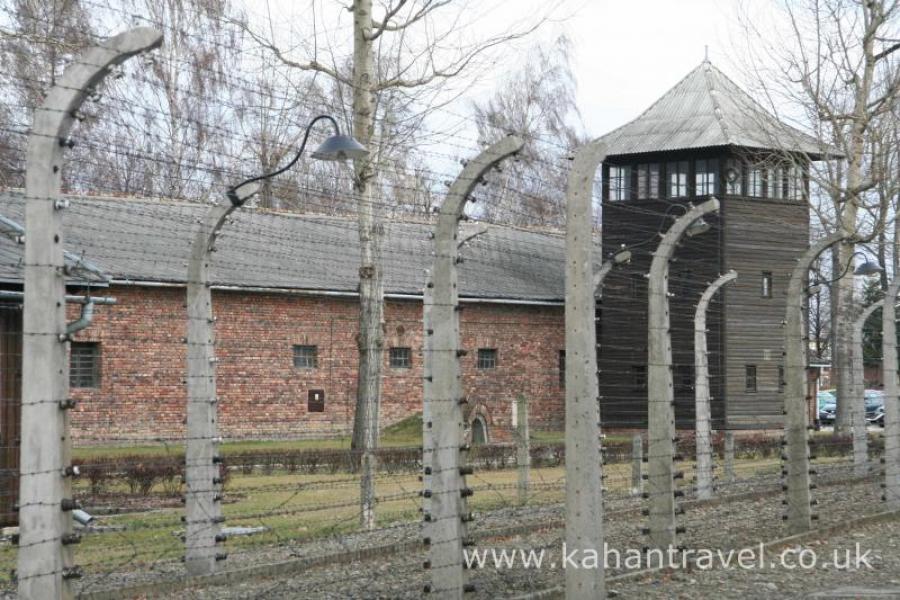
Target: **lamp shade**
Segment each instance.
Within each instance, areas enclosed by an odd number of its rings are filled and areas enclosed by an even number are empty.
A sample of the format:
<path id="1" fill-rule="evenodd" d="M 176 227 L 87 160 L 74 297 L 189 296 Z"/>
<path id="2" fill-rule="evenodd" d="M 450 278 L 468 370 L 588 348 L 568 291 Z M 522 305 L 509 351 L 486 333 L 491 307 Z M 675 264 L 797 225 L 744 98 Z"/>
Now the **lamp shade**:
<path id="1" fill-rule="evenodd" d="M 367 156 L 369 152 L 364 146 L 351 136 L 339 134 L 328 138 L 310 155 L 317 160 L 334 161 L 363 158 Z"/>
<path id="2" fill-rule="evenodd" d="M 706 232 L 710 229 L 710 224 L 701 217 L 694 221 L 688 228 L 685 232 L 687 236 L 692 237 L 699 235 Z"/>
<path id="3" fill-rule="evenodd" d="M 866 258 L 854 271 L 855 275 L 867 276 L 871 276 L 879 274 L 882 270 L 878 264 L 871 261 Z"/>

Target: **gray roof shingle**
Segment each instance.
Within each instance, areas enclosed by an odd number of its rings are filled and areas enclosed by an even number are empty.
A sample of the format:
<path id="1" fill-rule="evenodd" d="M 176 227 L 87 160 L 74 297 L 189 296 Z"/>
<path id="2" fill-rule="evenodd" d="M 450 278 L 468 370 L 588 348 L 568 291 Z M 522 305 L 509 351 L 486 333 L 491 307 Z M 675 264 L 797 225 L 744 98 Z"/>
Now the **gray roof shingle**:
<path id="1" fill-rule="evenodd" d="M 704 61 L 634 120 L 599 138 L 607 143 L 607 156 L 725 146 L 778 150 L 804 153 L 815 159 L 825 154 L 836 154 L 833 150 L 809 135 L 778 120 L 722 72 L 708 61 Z"/>
<path id="2" fill-rule="evenodd" d="M 246 288 L 273 288 L 314 291 L 357 292 L 359 253 L 356 218 L 281 213 L 245 208 L 233 213 L 233 222 L 224 227 L 213 258 L 213 284 Z M 192 234 L 207 205 L 159 200 L 87 197 L 74 196 L 64 214 L 64 241 L 66 249 L 98 265 L 114 280 L 184 284 Z M 537 231 L 488 224 L 486 232 L 464 245 L 459 277 L 460 297 L 559 302 L 564 298 L 564 237 L 560 232 Z M 426 269 L 431 267 L 433 223 L 393 221 L 387 223 L 384 253 L 386 294 L 421 294 Z M 22 246 L 0 235 L 0 280 L 18 283 L 23 280 Z M 0 192 L 0 214 L 24 225 L 24 195 L 18 191 Z M 463 235 L 485 224 L 462 223 Z"/>

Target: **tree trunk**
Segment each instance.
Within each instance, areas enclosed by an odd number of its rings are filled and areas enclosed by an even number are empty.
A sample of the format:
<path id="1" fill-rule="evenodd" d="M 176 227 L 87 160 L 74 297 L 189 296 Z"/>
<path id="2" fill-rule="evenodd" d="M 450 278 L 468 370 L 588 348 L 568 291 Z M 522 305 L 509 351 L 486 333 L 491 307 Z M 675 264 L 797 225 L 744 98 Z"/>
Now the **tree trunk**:
<path id="1" fill-rule="evenodd" d="M 834 344 L 832 352 L 833 370 L 837 392 L 837 402 L 835 420 L 835 433 L 850 434 L 850 404 L 853 400 L 852 359 L 852 326 L 855 316 L 853 273 L 849 273 L 833 284 L 834 296 L 832 300 L 834 320 Z M 852 260 L 854 244 L 839 244 L 839 261 L 835 268 L 835 273 L 840 275 Z M 848 203 L 844 208 L 844 222 L 855 222 L 856 213 L 855 206 Z M 844 230 L 853 232 L 853 227 Z"/>
<path id="2" fill-rule="evenodd" d="M 863 175 L 862 171 L 865 146 L 865 131 L 870 121 L 868 109 L 873 83 L 873 78 L 876 61 L 874 50 L 875 28 L 869 21 L 863 41 L 864 68 L 855 94 L 853 116 L 847 155 L 847 166 L 846 191 L 841 212 L 840 224 L 846 234 L 856 234 L 860 191 Z M 851 379 L 852 371 L 852 323 L 855 313 L 853 292 L 854 286 L 852 272 L 836 283 L 838 291 L 834 308 L 838 328 L 833 351 L 833 362 L 838 379 L 835 432 L 850 434 L 850 403 L 857 400 L 851 398 L 853 387 Z M 840 244 L 840 274 L 852 259 L 854 244 Z M 867 5 L 866 10 L 873 11 L 875 5 Z M 870 11 L 867 20 L 874 19 Z"/>
<path id="3" fill-rule="evenodd" d="M 354 0 L 353 119 L 353 136 L 371 151 L 369 157 L 357 160 L 354 165 L 355 177 L 355 192 L 359 201 L 358 219 L 360 247 L 359 293 L 360 303 L 358 342 L 359 358 L 357 398 L 351 447 L 361 459 L 360 519 L 362 527 L 370 529 L 375 527 L 374 452 L 377 447 L 381 383 L 383 339 L 383 291 L 382 246 L 384 231 L 377 200 L 373 196 L 374 171 L 372 165 L 376 152 L 371 146 L 374 128 L 374 62 L 370 37 L 372 30 L 372 0 Z"/>

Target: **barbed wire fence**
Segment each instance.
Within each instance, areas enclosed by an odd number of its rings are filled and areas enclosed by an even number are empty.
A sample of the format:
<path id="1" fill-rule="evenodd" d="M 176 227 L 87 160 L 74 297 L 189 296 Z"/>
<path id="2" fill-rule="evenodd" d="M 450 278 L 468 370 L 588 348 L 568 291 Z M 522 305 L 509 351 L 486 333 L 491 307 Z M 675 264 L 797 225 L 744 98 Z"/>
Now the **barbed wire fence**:
<path id="1" fill-rule="evenodd" d="M 564 526 L 579 522 L 565 510 L 574 460 L 586 478 L 602 480 L 602 538 L 624 555 L 629 548 L 674 546 L 733 548 L 799 531 L 790 516 L 798 503 L 818 502 L 819 519 L 805 529 L 842 520 L 848 511 L 875 513 L 878 478 L 860 470 L 845 438 L 809 435 L 804 382 L 805 353 L 786 347 L 786 405 L 792 413 L 789 431 L 736 437 L 718 432 L 694 435 L 676 430 L 671 334 L 694 335 L 693 319 L 669 318 L 668 298 L 679 295 L 698 301 L 710 282 L 704 275 L 680 275 L 679 287 L 669 286 L 668 261 L 677 256 L 679 236 L 714 204 L 686 207 L 690 216 L 669 229 L 670 213 L 636 206 L 621 209 L 659 218 L 659 230 L 634 229 L 635 239 L 657 237 L 653 242 L 628 249 L 642 266 L 659 257 L 659 273 L 647 293 L 659 302 L 648 335 L 657 344 L 647 363 L 650 428 L 640 438 L 599 437 L 597 423 L 579 423 L 586 452 L 575 454 L 568 438 L 541 443 L 539 433 L 562 426 L 568 369 L 594 370 L 596 361 L 576 362 L 564 334 L 562 307 L 550 275 L 568 262 L 562 234 L 512 227 L 487 217 L 485 207 L 530 190 L 493 168 L 525 143 L 511 136 L 484 150 L 457 172 L 432 170 L 432 180 L 453 182 L 438 218 L 388 224 L 397 239 L 383 250 L 397 287 L 387 300 L 391 398 L 381 410 L 384 423 L 396 423 L 422 410 L 414 433 L 378 451 L 376 530 L 360 530 L 359 455 L 350 448 L 355 310 L 352 291 L 336 293 L 316 283 L 328 278 L 351 290 L 358 256 L 349 243 L 357 232 L 353 217 L 281 214 L 249 208 L 231 212 L 224 196 L 212 205 L 186 195 L 154 200 L 106 198 L 80 170 L 97 158 L 80 154 L 64 165 L 61 152 L 87 146 L 136 162 L 135 171 L 151 178 L 185 171 L 162 171 L 169 160 L 96 132 L 50 132 L 23 124 L 9 129 L 40 142 L 51 185 L 63 179 L 71 191 L 90 189 L 95 198 L 26 186 L 26 195 L 7 193 L 1 209 L 13 248 L 25 243 L 25 258 L 5 246 L 3 269 L 25 269 L 22 429 L 18 540 L 0 550 L 0 563 L 17 569 L 4 584 L 24 597 L 120 594 L 140 586 L 189 585 L 191 575 L 248 568 L 271 577 L 293 573 L 290 590 L 299 596 L 327 589 L 348 595 L 367 593 L 396 597 L 528 594 L 561 585 L 560 571 L 528 569 L 465 569 L 464 553 L 483 543 L 539 550 L 558 548 Z M 493 303 L 460 294 L 476 281 L 540 291 L 531 305 L 515 305 L 501 295 Z M 529 398 L 531 447 L 478 443 L 487 426 L 497 441 L 511 440 L 522 398 Z M 199 160 L 181 182 L 242 180 L 246 173 Z M 86 383 L 101 381 L 99 390 L 70 384 L 72 365 L 91 362 L 101 345 L 103 371 L 78 370 Z M 722 454 L 726 472 L 706 499 L 706 460 L 714 452 Z M 91 328 L 70 329 L 84 314 L 76 304 L 66 309 L 66 286 L 82 290 L 80 306 L 92 306 Z M 896 425 L 890 417 L 886 436 L 872 440 L 870 456 L 896 448 Z M 225 121 L 204 125 L 238 145 L 243 134 Z M 328 214 L 331 191 L 309 186 L 310 203 Z M 44 289 L 28 277 L 39 270 L 51 281 L 42 304 L 28 294 Z M 474 140 L 451 136 L 448 147 L 476 156 Z M 62 80 L 57 86 L 67 94 L 96 97 L 89 88 Z M 547 160 L 545 168 L 564 177 L 572 166 L 565 160 Z M 779 224 L 778 217 L 761 214 L 753 227 L 761 231 Z M 391 184 L 379 202 L 386 213 L 401 182 Z M 155 110 L 151 101 L 131 100 L 134 115 Z M 69 279 L 99 264 L 100 280 Z M 639 322 L 645 311 L 635 304 L 619 316 Z M 702 469 L 703 494 L 687 478 L 693 468 Z M 46 109 L 71 122 L 77 106 Z M 593 249 L 586 254 L 597 268 L 609 258 Z M 94 99 L 97 113 L 120 97 Z M 440 151 L 424 152 L 437 161 L 459 158 Z M 255 583 L 259 597 L 281 584 Z M 352 183 L 347 174 L 334 176 L 336 188 Z M 86 59 L 86 65 L 102 72 L 106 63 Z M 627 571 L 622 565 L 610 567 L 607 578 Z M 344 203 L 353 204 L 353 192 L 341 190 Z M 52 364 L 34 360 L 35 353 L 52 357 Z M 524 261 L 541 268 L 520 273 Z M 784 490 L 789 511 L 782 523 Z M 803 333 L 788 338 L 802 346 Z"/>

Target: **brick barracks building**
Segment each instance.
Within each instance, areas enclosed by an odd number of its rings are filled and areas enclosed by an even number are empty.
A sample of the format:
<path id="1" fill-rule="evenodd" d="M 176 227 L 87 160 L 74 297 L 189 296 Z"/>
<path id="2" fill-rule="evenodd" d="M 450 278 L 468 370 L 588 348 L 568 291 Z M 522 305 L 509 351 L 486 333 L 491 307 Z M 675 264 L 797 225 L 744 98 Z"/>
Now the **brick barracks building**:
<path id="1" fill-rule="evenodd" d="M 352 428 L 357 381 L 358 241 L 355 218 L 284 214 L 242 208 L 224 228 L 213 257 L 213 290 L 221 435 L 227 438 L 296 438 L 344 435 Z M 71 345 L 71 396 L 79 402 L 72 414 L 73 436 L 82 443 L 178 439 L 184 436 L 186 348 L 185 278 L 192 234 L 207 206 L 156 200 L 73 197 L 64 214 L 65 250 L 98 266 L 111 280 L 102 286 L 72 279 L 69 294 L 114 297 L 115 305 L 97 305 L 91 326 L 78 333 Z M 462 347 L 469 351 L 464 364 L 464 385 L 469 401 L 469 417 L 475 441 L 509 440 L 512 402 L 520 395 L 530 398 L 533 428 L 561 428 L 563 420 L 563 238 L 560 234 L 491 226 L 464 246 L 460 277 Z M 385 338 L 381 427 L 421 412 L 423 372 L 421 288 L 432 259 L 431 224 L 395 222 L 387 224 L 385 259 Z M 17 438 L 21 367 L 21 299 L 9 298 L 0 309 L 0 389 L 3 395 L 2 429 L 7 439 Z M 7 236 L 0 236 L 0 280 L 6 290 L 21 290 L 23 247 Z M 24 226 L 24 197 L 20 192 L 0 192 L 0 215 Z M 70 304 L 70 320 L 78 319 L 79 305 Z"/>

